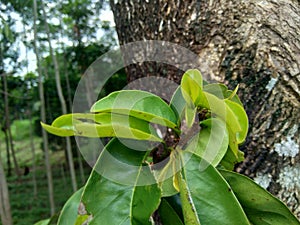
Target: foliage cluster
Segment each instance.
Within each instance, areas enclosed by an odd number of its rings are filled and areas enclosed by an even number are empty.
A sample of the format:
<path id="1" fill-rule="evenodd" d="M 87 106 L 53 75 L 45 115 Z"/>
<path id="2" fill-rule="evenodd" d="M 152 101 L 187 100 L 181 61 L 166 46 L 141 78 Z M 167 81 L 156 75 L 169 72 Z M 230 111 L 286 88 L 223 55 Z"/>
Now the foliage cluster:
<path id="1" fill-rule="evenodd" d="M 82 136 L 94 138 L 105 137 L 113 137 L 101 153 L 85 186 L 75 193 L 65 205 L 58 219 L 58 224 L 81 224 L 88 221 L 89 224 L 153 224 L 153 214 L 157 212 L 163 224 L 178 225 L 203 224 L 207 225 L 214 224 L 260 224 L 300 224 L 283 203 L 248 178 L 232 171 L 235 164 L 243 160 L 243 154 L 238 148 L 245 140 L 248 128 L 248 119 L 245 111 L 236 93 L 238 88 L 232 91 L 222 84 L 206 84 L 198 70 L 188 70 L 183 76 L 180 87 L 176 90 L 169 104 L 159 97 L 151 93 L 137 90 L 124 90 L 114 92 L 96 102 L 91 108 L 91 113 L 69 114 L 63 115 L 54 120 L 51 125 L 41 124 L 48 132 L 61 136 Z M 50 224 L 54 221 L 46 220 L 39 224 Z M 166 131 L 163 137 L 158 130 Z"/>

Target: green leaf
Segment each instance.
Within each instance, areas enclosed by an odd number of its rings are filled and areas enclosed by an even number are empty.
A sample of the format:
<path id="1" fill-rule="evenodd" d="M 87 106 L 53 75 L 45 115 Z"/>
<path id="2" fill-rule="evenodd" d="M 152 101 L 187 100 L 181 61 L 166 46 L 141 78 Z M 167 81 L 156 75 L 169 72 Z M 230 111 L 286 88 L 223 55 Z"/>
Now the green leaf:
<path id="1" fill-rule="evenodd" d="M 249 178 L 239 174 L 232 172 L 221 170 L 220 172 L 227 181 L 231 187 L 234 193 L 238 199 L 250 221 L 254 225 L 280 225 L 284 224 L 295 225 L 299 225 L 300 223 L 297 219 L 281 201 L 276 198 Z"/>
<path id="2" fill-rule="evenodd" d="M 235 117 L 237 120 L 242 130 L 237 133 L 237 140 L 238 144 L 242 143 L 246 138 L 248 130 L 248 118 L 246 113 L 243 107 L 237 103 L 234 102 L 230 100 L 226 99 L 225 101 L 226 105 L 230 108 L 235 115 Z"/>
<path id="3" fill-rule="evenodd" d="M 191 128 L 193 124 L 195 122 L 196 112 L 197 114 L 197 109 L 196 107 L 192 108 L 191 108 L 187 106 L 185 108 L 185 115 L 186 123 L 188 128 Z"/>
<path id="4" fill-rule="evenodd" d="M 250 224 L 242 208 L 230 187 L 225 180 L 217 170 L 198 156 L 184 150 L 182 153 L 183 160 L 185 164 L 183 170 L 187 186 L 188 186 L 192 201 L 194 205 L 201 224 L 208 225 L 214 225 L 218 224 L 227 225 L 237 224 L 240 225 L 248 225 Z"/>
<path id="5" fill-rule="evenodd" d="M 74 225 L 76 222 L 78 215 L 78 209 L 80 202 L 81 196 L 83 192 L 83 188 L 81 188 L 72 195 L 65 204 L 60 214 L 57 225 Z"/>
<path id="6" fill-rule="evenodd" d="M 161 220 L 164 225 L 184 225 L 180 217 L 176 211 L 170 203 L 164 198 L 162 198 L 161 203 L 158 210 L 160 217 Z"/>
<path id="7" fill-rule="evenodd" d="M 148 122 L 129 116 L 116 114 L 106 113 L 99 113 L 97 114 L 69 114 L 58 117 L 52 124 L 51 126 L 43 123 L 41 123 L 44 129 L 45 129 L 50 133 L 60 136 L 71 136 L 100 137 L 114 137 L 134 139 L 151 141 L 162 142 L 162 139 L 158 137 L 154 129 L 150 126 Z"/>
<path id="8" fill-rule="evenodd" d="M 139 151 L 135 151 L 122 144 L 120 140 L 116 139 L 112 139 L 100 156 L 86 184 L 82 197 L 82 201 L 88 213 L 93 216 L 89 224 L 91 225 L 96 224 L 114 225 L 119 224 L 129 225 L 151 224 L 150 218 L 152 214 L 159 206 L 161 194 L 160 190 L 148 165 L 142 165 L 147 156 L 147 152 Z M 126 180 L 129 184 L 123 184 Z M 121 163 L 116 164 L 116 160 Z M 146 180 L 149 184 L 145 184 Z"/>
<path id="9" fill-rule="evenodd" d="M 41 121 L 41 126 L 48 132 L 55 135 L 63 137 L 71 136 L 75 135 L 75 134 L 74 130 L 66 129 L 62 128 L 58 128 L 44 123 L 42 122 Z"/>
<path id="10" fill-rule="evenodd" d="M 195 69 L 190 69 L 185 72 L 182 78 L 181 83 L 181 89 L 182 95 L 185 100 L 187 103 L 188 107 L 193 108 L 197 104 L 199 100 L 202 96 L 203 82 L 202 76 L 199 70 Z"/>
<path id="11" fill-rule="evenodd" d="M 203 97 L 197 106 L 205 108 L 210 110 L 212 114 L 214 114 L 221 118 L 221 119 L 225 121 L 232 133 L 237 135 L 237 143 L 241 143 L 243 142 L 248 130 L 248 119 L 243 107 L 242 107 L 236 103 L 231 101 L 227 99 L 224 100 L 220 99 L 214 95 L 211 94 L 206 92 L 205 91 Z"/>
<path id="12" fill-rule="evenodd" d="M 159 97 L 155 95 L 148 92 L 143 91 L 131 90 L 123 90 L 121 91 L 117 91 L 112 93 L 96 102 L 91 108 L 91 112 L 110 112 L 119 114 L 128 115 L 153 123 L 164 125 L 174 129 L 177 128 L 177 118 L 175 114 L 168 104 Z"/>
<path id="13" fill-rule="evenodd" d="M 238 96 L 236 93 L 237 93 L 238 85 L 234 91 L 228 90 L 227 86 L 223 84 L 217 83 L 214 83 L 210 84 L 204 85 L 203 89 L 204 91 L 214 95 L 221 99 L 228 99 L 237 103 L 242 106 L 244 106 L 243 105 Z"/>
<path id="14" fill-rule="evenodd" d="M 208 95 L 207 102 L 204 100 L 202 103 L 209 105 L 218 104 L 224 108 L 226 108 L 226 116 L 222 115 L 222 113 L 215 113 L 223 118 L 226 118 L 226 121 L 229 126 L 232 133 L 230 136 L 230 145 L 232 150 L 237 154 L 238 148 L 238 144 L 242 143 L 245 139 L 248 131 L 248 118 L 246 113 L 241 102 L 236 93 L 238 88 L 238 86 L 232 91 L 228 90 L 226 86 L 222 84 L 209 84 L 204 86 L 203 90 L 221 99 L 224 99 L 226 106 L 224 107 L 222 102 L 218 101 L 214 98 Z M 219 108 L 215 110 L 223 110 Z M 206 107 L 210 107 L 208 106 L 206 105 Z"/>
<path id="15" fill-rule="evenodd" d="M 50 221 L 50 219 L 47 219 L 39 221 L 38 222 L 33 225 L 48 225 Z"/>
<path id="16" fill-rule="evenodd" d="M 227 98 L 226 94 L 228 90 L 227 86 L 223 84 L 217 83 L 213 83 L 209 84 L 203 86 L 203 91 L 207 92 L 214 95 L 220 99 L 224 99 Z"/>
<path id="17" fill-rule="evenodd" d="M 211 118 L 201 122 L 201 129 L 199 133 L 192 138 L 185 149 L 185 150 L 193 153 L 204 159 L 215 167 L 219 164 L 222 159 L 227 151 L 229 142 L 229 138 L 227 129 L 225 123 L 219 119 L 215 118 Z"/>
<path id="18" fill-rule="evenodd" d="M 172 99 L 171 97 L 170 105 L 172 109 L 176 114 L 177 118 L 177 125 L 179 126 L 184 115 L 184 110 L 186 106 L 187 105 L 185 100 L 182 95 L 181 91 L 181 87 L 179 86 L 173 94 Z"/>
<path id="19" fill-rule="evenodd" d="M 244 153 L 239 150 L 237 150 L 237 155 L 229 148 L 226 153 L 221 162 L 220 163 L 225 169 L 229 170 L 233 170 L 235 165 L 240 162 L 244 160 Z"/>

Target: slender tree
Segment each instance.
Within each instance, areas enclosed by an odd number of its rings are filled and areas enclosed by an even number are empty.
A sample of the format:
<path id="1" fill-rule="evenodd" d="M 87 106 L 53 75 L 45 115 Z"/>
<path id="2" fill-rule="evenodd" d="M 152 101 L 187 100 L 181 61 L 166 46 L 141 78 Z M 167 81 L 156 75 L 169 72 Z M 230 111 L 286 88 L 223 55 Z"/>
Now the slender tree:
<path id="1" fill-rule="evenodd" d="M 135 2 L 127 0 L 117 1 L 109 0 L 113 11 L 120 44 L 143 40 L 162 40 L 172 42 L 188 48 L 199 56 L 199 68 L 207 79 L 227 83 L 231 89 L 240 84 L 239 94 L 245 106 L 250 121 L 249 135 L 242 148 L 245 153 L 246 161 L 236 169 L 251 177 L 285 202 L 300 218 L 299 195 L 298 197 L 300 178 L 299 149 L 300 93 L 299 89 L 300 81 L 300 41 L 299 37 L 300 29 L 300 2 L 295 0 L 236 1 L 222 0 L 201 1 L 159 0 L 141 1 Z M 128 80 L 131 81 L 143 76 L 159 74 L 157 75 L 164 76 L 162 66 L 151 64 L 145 64 L 140 67 L 136 65 L 127 68 Z M 180 80 L 180 74 L 172 72 L 167 74 L 169 78 L 176 81 Z"/>
<path id="2" fill-rule="evenodd" d="M 45 122 L 46 120 L 45 104 L 43 83 L 42 70 L 40 63 L 40 58 L 38 49 L 37 44 L 37 20 L 38 16 L 37 11 L 37 4 L 36 0 L 33 0 L 34 23 L 34 49 L 36 57 L 39 77 L 39 83 L 38 81 L 39 89 L 39 94 L 41 106 L 41 121 Z M 43 145 L 45 160 L 46 169 L 48 185 L 49 198 L 50 206 L 50 211 L 51 215 L 54 215 L 55 211 L 54 195 L 53 190 L 52 172 L 51 167 L 49 154 L 48 141 L 48 136 L 45 130 L 43 129 L 42 128 Z"/>
<path id="3" fill-rule="evenodd" d="M 13 158 L 15 172 L 19 179 L 20 179 L 20 172 L 14 149 L 13 137 L 12 136 L 10 122 L 9 103 L 8 99 L 8 95 L 7 80 L 6 73 L 3 73 L 2 77 L 3 79 L 4 92 L 4 96 L 5 120 L 5 129 L 7 130 L 7 134 L 6 134 L 8 139 L 9 145 L 10 150 Z"/>
<path id="4" fill-rule="evenodd" d="M 47 17 L 44 5 L 42 1 L 42 7 L 43 15 L 45 20 L 44 21 L 47 37 L 47 39 L 49 46 L 50 53 L 54 66 L 55 73 L 56 87 L 61 105 L 63 114 L 67 114 L 67 108 L 65 99 L 62 90 L 61 82 L 60 77 L 59 65 L 55 54 L 52 47 L 50 35 L 50 31 L 49 26 L 47 21 Z M 74 192 L 77 190 L 77 186 L 76 177 L 74 166 L 73 157 L 71 146 L 71 141 L 69 137 L 66 137 L 66 146 L 69 165 L 70 172 L 71 176 L 73 190 Z"/>
<path id="5" fill-rule="evenodd" d="M 0 203 L 1 201 L 0 208 L 0 213 L 1 221 L 3 225 L 11 225 L 13 224 L 12 220 L 10 203 L 9 198 L 9 194 L 6 179 L 4 171 L 1 160 L 0 161 Z"/>

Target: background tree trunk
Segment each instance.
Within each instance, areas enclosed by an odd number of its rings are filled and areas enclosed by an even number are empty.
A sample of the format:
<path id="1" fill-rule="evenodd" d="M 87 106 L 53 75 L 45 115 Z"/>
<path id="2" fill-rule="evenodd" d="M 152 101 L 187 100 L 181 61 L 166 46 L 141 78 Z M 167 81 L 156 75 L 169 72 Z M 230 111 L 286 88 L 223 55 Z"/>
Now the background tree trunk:
<path id="1" fill-rule="evenodd" d="M 46 122 L 45 102 L 44 93 L 43 79 L 42 74 L 42 70 L 41 66 L 39 53 L 37 45 L 37 23 L 36 25 L 37 17 L 37 4 L 36 0 L 33 0 L 34 23 L 34 51 L 36 56 L 38 73 L 39 79 L 38 78 L 39 93 L 41 108 L 41 120 L 42 122 Z M 43 146 L 45 161 L 47 178 L 48 186 L 49 197 L 50 209 L 51 216 L 54 215 L 55 211 L 54 194 L 53 190 L 53 186 L 52 171 L 50 161 L 48 143 L 48 137 L 47 133 L 43 128 L 42 131 Z"/>
<path id="2" fill-rule="evenodd" d="M 163 40 L 172 42 L 188 48 L 200 56 L 199 68 L 206 78 L 212 81 L 224 82 L 232 89 L 238 84 L 240 84 L 239 96 L 244 104 L 249 118 L 250 125 L 248 138 L 242 148 L 245 153 L 246 159 L 242 164 L 238 166 L 237 170 L 253 178 L 260 184 L 284 201 L 300 219 L 299 195 L 300 191 L 299 135 L 300 107 L 300 2 L 296 0 L 266 0 L 262 1 L 254 0 L 244 1 L 214 0 L 206 1 L 154 0 L 133 2 L 129 0 L 116 1 L 110 0 L 111 5 L 115 18 L 116 27 L 120 44 L 142 40 Z M 149 64 L 140 66 L 134 65 L 127 68 L 129 82 L 142 76 L 161 75 L 161 66 L 151 65 L 153 71 L 149 74 Z M 167 75 L 176 81 L 181 80 L 177 73 Z"/>
<path id="3" fill-rule="evenodd" d="M 67 114 L 67 108 L 65 99 L 63 94 L 62 89 L 60 78 L 60 72 L 58 62 L 55 54 L 52 47 L 50 35 L 50 31 L 49 26 L 47 20 L 47 15 L 46 15 L 44 3 L 41 0 L 43 15 L 45 19 L 44 23 L 46 31 L 48 44 L 49 44 L 49 49 L 52 60 L 54 65 L 55 75 L 56 87 L 58 95 L 61 105 L 63 114 Z M 73 155 L 71 147 L 71 141 L 70 137 L 66 137 L 66 143 L 67 159 L 69 166 L 72 184 L 73 191 L 75 192 L 77 189 L 77 184 L 75 171 L 74 166 Z"/>
<path id="4" fill-rule="evenodd" d="M 0 208 L 0 215 L 2 224 L 8 225 L 12 225 L 13 224 L 11 214 L 11 209 L 10 205 L 8 189 L 5 175 L 1 160 L 0 161 L 0 203 L 1 201 Z"/>
<path id="5" fill-rule="evenodd" d="M 5 122 L 4 129 L 6 130 L 5 133 L 6 137 L 8 140 L 9 145 L 8 149 L 10 149 L 12 157 L 13 157 L 14 167 L 15 172 L 18 177 L 19 181 L 20 179 L 20 172 L 18 164 L 15 153 L 13 139 L 11 131 L 10 116 L 9 108 L 8 91 L 7 84 L 6 73 L 3 73 L 2 77 L 3 79 L 4 95 L 4 99 L 5 117 Z M 6 151 L 9 152 L 9 151 L 10 150 Z"/>

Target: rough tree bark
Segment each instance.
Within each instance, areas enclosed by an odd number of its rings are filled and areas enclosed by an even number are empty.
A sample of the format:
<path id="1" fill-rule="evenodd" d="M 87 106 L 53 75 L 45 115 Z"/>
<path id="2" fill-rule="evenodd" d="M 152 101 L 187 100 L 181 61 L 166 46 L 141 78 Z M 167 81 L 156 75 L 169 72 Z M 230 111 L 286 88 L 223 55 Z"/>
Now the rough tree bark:
<path id="1" fill-rule="evenodd" d="M 249 119 L 250 125 L 248 138 L 242 148 L 246 156 L 245 162 L 240 165 L 237 170 L 251 177 L 285 202 L 300 219 L 300 175 L 299 151 L 300 91 L 300 0 L 251 0 L 247 1 L 221 0 L 202 1 L 198 0 L 185 1 L 175 0 L 154 0 L 142 1 L 122 0 L 116 1 L 110 0 L 111 5 L 115 18 L 116 27 L 120 44 L 142 40 L 164 40 L 179 44 L 190 49 L 200 57 L 200 70 L 208 79 L 226 83 L 232 88 L 240 84 L 239 94 L 245 106 Z M 150 75 L 141 68 L 133 65 L 127 69 L 129 81 L 140 77 Z M 177 76 L 174 80 L 179 81 Z"/>

